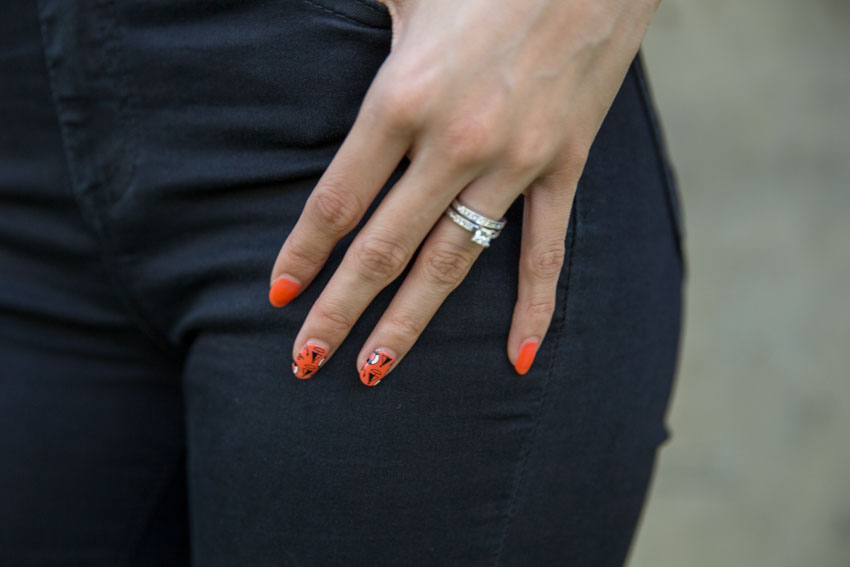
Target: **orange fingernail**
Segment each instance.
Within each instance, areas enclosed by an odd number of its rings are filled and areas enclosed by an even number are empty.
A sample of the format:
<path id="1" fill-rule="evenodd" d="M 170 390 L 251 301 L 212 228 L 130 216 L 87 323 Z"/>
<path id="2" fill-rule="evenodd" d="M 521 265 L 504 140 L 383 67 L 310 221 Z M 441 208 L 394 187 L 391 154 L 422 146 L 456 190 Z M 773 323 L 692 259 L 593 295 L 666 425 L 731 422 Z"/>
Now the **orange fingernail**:
<path id="1" fill-rule="evenodd" d="M 300 286 L 297 282 L 285 276 L 280 276 L 269 289 L 269 302 L 275 307 L 282 307 L 291 301 L 298 293 Z"/>
<path id="2" fill-rule="evenodd" d="M 533 363 L 537 350 L 539 342 L 537 339 L 526 339 L 521 346 L 519 354 L 515 365 L 514 366 L 517 373 L 523 375 L 527 373 Z"/>
<path id="3" fill-rule="evenodd" d="M 373 386 L 378 384 L 389 372 L 396 357 L 384 349 L 380 348 L 375 350 L 361 367 L 359 371 L 360 378 L 363 383 L 368 386 Z"/>
<path id="4" fill-rule="evenodd" d="M 293 374 L 300 379 L 306 379 L 312 377 L 318 370 L 325 360 L 329 351 L 328 348 L 314 341 L 308 341 L 295 357 L 292 366 Z"/>

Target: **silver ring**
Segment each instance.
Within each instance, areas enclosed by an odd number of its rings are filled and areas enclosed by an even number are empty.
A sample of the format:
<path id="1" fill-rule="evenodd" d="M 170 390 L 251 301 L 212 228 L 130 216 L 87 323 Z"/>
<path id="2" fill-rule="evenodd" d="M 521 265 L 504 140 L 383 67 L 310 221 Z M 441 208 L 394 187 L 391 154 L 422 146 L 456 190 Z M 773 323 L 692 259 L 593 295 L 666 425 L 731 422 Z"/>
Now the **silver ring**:
<path id="1" fill-rule="evenodd" d="M 490 241 L 495 238 L 500 234 L 500 230 L 496 230 L 478 225 L 457 213 L 450 206 L 445 212 L 453 221 L 465 229 L 473 233 L 471 240 L 485 248 L 489 247 Z"/>
<path id="2" fill-rule="evenodd" d="M 499 221 L 491 219 L 464 206 L 455 197 L 450 206 L 458 213 L 478 226 L 499 231 L 505 226 L 506 220 L 504 217 Z"/>

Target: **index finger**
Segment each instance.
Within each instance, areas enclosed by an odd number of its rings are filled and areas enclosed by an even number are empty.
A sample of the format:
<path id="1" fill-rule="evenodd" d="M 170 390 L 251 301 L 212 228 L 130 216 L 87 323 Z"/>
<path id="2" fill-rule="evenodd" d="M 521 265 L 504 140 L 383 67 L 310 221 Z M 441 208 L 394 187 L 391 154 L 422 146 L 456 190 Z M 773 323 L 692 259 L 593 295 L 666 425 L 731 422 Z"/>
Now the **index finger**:
<path id="1" fill-rule="evenodd" d="M 337 242 L 355 227 L 407 151 L 411 138 L 411 131 L 396 126 L 392 121 L 380 116 L 377 111 L 378 104 L 365 100 L 351 129 L 328 167 L 309 196 L 296 224 L 279 251 L 271 273 L 269 300 L 276 307 L 282 307 L 297 296 L 318 274 Z"/>

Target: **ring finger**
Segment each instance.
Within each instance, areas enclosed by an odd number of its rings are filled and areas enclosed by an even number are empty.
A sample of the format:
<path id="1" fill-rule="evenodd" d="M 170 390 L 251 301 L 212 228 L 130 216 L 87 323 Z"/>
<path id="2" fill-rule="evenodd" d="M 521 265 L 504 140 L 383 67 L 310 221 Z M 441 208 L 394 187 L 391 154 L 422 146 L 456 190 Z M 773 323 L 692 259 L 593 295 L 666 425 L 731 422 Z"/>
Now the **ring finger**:
<path id="1" fill-rule="evenodd" d="M 444 214 L 436 224 L 423 245 L 407 277 L 361 350 L 357 358 L 358 370 L 362 383 L 371 386 L 376 385 L 392 370 L 412 347 L 436 312 L 448 296 L 463 280 L 484 247 L 471 240 L 472 234 Z M 458 199 L 469 208 L 494 220 L 501 218 L 519 194 L 523 181 L 510 181 L 504 173 L 495 171 L 477 179 L 463 190 Z"/>

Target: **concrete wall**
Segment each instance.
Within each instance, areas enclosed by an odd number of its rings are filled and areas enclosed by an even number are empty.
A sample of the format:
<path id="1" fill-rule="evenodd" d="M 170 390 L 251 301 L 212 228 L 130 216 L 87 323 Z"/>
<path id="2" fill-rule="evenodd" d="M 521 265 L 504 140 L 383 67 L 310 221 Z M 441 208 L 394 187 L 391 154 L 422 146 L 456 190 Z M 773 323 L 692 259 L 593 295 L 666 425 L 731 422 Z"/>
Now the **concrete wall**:
<path id="1" fill-rule="evenodd" d="M 631 555 L 630 567 L 756 567 L 850 567 L 850 0 L 663 0 L 644 43 L 646 65 L 681 186 L 690 269 L 683 356 L 669 420 L 673 438 L 662 448 L 652 491 Z"/>

